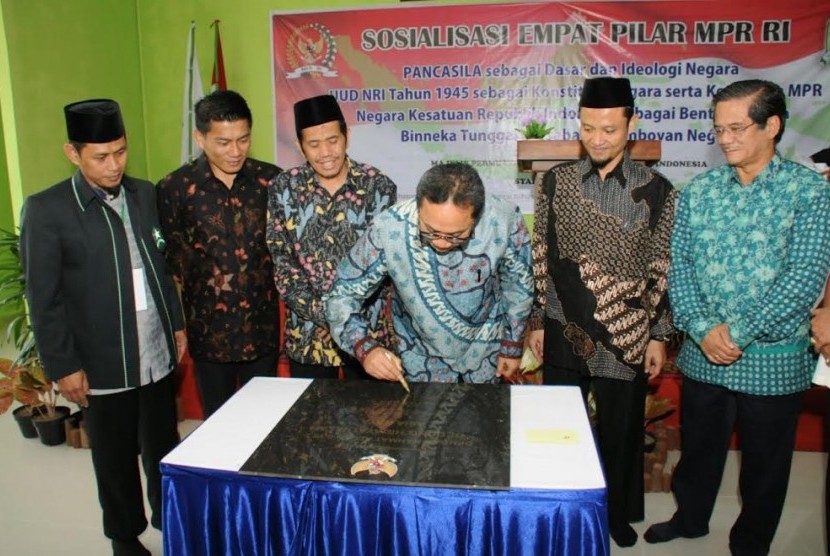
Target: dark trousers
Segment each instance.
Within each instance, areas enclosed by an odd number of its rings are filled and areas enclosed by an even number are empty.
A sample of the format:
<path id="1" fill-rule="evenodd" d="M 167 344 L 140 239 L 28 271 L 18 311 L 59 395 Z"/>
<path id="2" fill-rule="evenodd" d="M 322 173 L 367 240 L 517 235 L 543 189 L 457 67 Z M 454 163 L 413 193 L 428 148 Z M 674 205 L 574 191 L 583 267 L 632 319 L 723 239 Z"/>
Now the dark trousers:
<path id="1" fill-rule="evenodd" d="M 291 377 L 296 378 L 310 378 L 314 379 L 319 378 L 338 379 L 340 370 L 342 368 L 344 380 L 375 380 L 363 368 L 358 361 L 353 358 L 344 358 L 344 363 L 342 367 L 317 365 L 300 363 L 289 358 L 289 369 Z"/>
<path id="2" fill-rule="evenodd" d="M 218 409 L 236 392 L 237 388 L 242 386 L 255 376 L 276 376 L 278 357 L 277 351 L 255 360 L 235 362 L 224 362 L 194 361 L 194 374 L 202 405 L 204 419 L 206 419 Z"/>
<path id="3" fill-rule="evenodd" d="M 767 555 L 779 521 L 787 491 L 798 416 L 801 407 L 802 393 L 779 396 L 761 396 L 744 394 L 684 377 L 681 393 L 681 458 L 674 474 L 672 488 L 679 508 L 671 519 L 678 531 L 687 536 L 699 536 L 708 533 L 709 522 L 720 485 L 731 436 L 736 423 L 740 434 L 741 462 L 739 480 L 739 488 L 742 504 L 741 511 L 730 532 L 730 550 L 737 555 Z"/>
<path id="4" fill-rule="evenodd" d="M 643 468 L 645 401 L 647 387 L 645 376 L 641 374 L 632 381 L 587 376 L 571 370 L 545 367 L 543 374 L 544 384 L 577 385 L 582 389 L 583 397 L 587 399 L 589 389 L 593 389 L 596 406 L 596 430 L 597 442 L 607 481 L 609 525 L 613 528 L 644 519 L 644 501 Z"/>
<path id="5" fill-rule="evenodd" d="M 97 482 L 99 501 L 103 511 L 104 534 L 111 539 L 129 540 L 136 537 L 144 531 L 147 525 L 144 509 L 141 482 L 137 459 L 139 452 L 147 480 L 147 495 L 152 514 L 152 524 L 160 529 L 162 516 L 162 499 L 160 461 L 179 441 L 175 405 L 175 384 L 172 372 L 157 383 L 115 394 L 88 396 L 88 407 L 82 412 L 91 444 L 91 454 Z"/>

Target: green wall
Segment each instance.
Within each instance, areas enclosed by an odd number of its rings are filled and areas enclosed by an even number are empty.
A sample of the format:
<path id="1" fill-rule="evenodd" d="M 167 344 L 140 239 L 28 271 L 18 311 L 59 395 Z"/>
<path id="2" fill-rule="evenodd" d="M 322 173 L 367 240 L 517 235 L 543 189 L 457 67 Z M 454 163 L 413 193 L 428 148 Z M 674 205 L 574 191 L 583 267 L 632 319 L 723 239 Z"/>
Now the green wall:
<path id="1" fill-rule="evenodd" d="M 14 126 L 19 165 L 19 184 L 13 174 L 11 188 L 19 187 L 23 197 L 40 190 L 68 176 L 73 168 L 61 152 L 66 138 L 62 108 L 67 103 L 87 98 L 104 97 L 116 99 L 121 105 L 128 132 L 130 151 L 129 170 L 136 175 L 145 175 L 147 163 L 145 151 L 137 10 L 136 2 L 123 0 L 1 0 L 6 39 L 13 111 L 7 110 L 4 96 L 3 123 Z"/>
<path id="2" fill-rule="evenodd" d="M 3 134 L 0 132 L 0 229 L 11 231 L 15 229 L 9 186 L 8 172 Z M 11 318 L 19 313 L 21 306 L 7 305 L 0 305 L 0 351 L 6 343 L 5 331 Z M 14 262 L 14 258 L 10 252 L 0 250 L 0 282 L 13 274 L 2 268 Z M 2 130 L 2 112 L 0 108 L 0 130 Z M 0 297 L 4 297 L 6 292 L 0 292 Z M 5 357 L 7 354 L 0 357 Z"/>
<path id="3" fill-rule="evenodd" d="M 0 228 L 9 231 L 13 231 L 15 226 L 13 215 L 10 192 L 8 174 L 8 168 L 6 160 L 6 154 L 4 138 L 2 133 L 0 133 Z M 2 109 L 0 106 L 0 131 L 3 127 Z"/>

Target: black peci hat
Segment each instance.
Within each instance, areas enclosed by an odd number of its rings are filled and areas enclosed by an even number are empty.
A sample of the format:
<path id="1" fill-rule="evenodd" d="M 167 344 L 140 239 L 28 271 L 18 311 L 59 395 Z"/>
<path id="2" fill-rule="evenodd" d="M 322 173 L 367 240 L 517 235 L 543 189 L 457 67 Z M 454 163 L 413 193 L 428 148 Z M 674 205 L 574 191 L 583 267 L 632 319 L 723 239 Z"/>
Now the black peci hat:
<path id="1" fill-rule="evenodd" d="M 84 143 L 106 143 L 117 140 L 125 135 L 125 130 L 119 106 L 115 101 L 108 99 L 91 99 L 70 104 L 64 107 L 68 139 L 73 142 Z"/>
<path id="2" fill-rule="evenodd" d="M 602 77 L 600 78 L 586 79 L 583 88 L 579 103 L 579 107 L 592 108 L 601 108 L 634 107 L 634 100 L 629 79 L 623 78 Z"/>
<path id="3" fill-rule="evenodd" d="M 295 103 L 294 108 L 295 125 L 297 136 L 304 129 L 329 122 L 334 121 L 345 121 L 344 117 L 336 99 L 331 95 L 321 95 L 302 100 Z"/>

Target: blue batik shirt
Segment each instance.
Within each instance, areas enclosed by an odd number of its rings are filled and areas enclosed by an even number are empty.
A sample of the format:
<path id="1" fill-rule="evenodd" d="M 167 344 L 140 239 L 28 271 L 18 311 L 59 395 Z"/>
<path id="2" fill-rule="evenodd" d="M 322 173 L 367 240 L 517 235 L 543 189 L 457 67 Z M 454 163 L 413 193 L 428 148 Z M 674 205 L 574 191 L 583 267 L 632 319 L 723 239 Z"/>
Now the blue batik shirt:
<path id="1" fill-rule="evenodd" d="M 416 200 L 409 199 L 380 214 L 339 265 L 335 284 L 327 298 L 326 313 L 332 336 L 343 349 L 362 360 L 377 343 L 370 337 L 368 323 L 360 314 L 361 303 L 389 276 L 392 282 L 392 316 L 396 340 L 396 350 L 402 359 L 406 378 L 416 381 L 449 382 L 495 382 L 498 356 L 520 358 L 527 317 L 531 308 L 533 288 L 529 235 L 521 214 L 515 205 L 488 195 L 472 239 L 462 247 L 440 254 L 420 240 Z"/>

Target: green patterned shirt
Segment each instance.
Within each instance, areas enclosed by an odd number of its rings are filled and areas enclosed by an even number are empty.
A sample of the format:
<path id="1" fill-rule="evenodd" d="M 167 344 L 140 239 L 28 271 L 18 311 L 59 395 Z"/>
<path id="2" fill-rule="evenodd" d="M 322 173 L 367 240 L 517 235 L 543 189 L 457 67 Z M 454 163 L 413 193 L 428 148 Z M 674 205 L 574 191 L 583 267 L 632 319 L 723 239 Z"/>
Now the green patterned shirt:
<path id="1" fill-rule="evenodd" d="M 809 388 L 815 358 L 809 346 L 809 312 L 822 292 L 830 267 L 830 188 L 820 175 L 796 163 L 783 159 L 777 153 L 766 168 L 747 186 L 742 185 L 734 168 L 726 164 L 696 177 L 681 193 L 672 240 L 672 264 L 669 274 L 669 291 L 676 327 L 686 331 L 690 337 L 684 344 L 678 362 L 684 374 L 698 381 L 720 385 L 735 391 L 756 395 L 785 395 Z M 721 323 L 727 324 L 733 340 L 744 354 L 732 365 L 715 365 L 706 359 L 698 344 L 712 328 Z"/>

